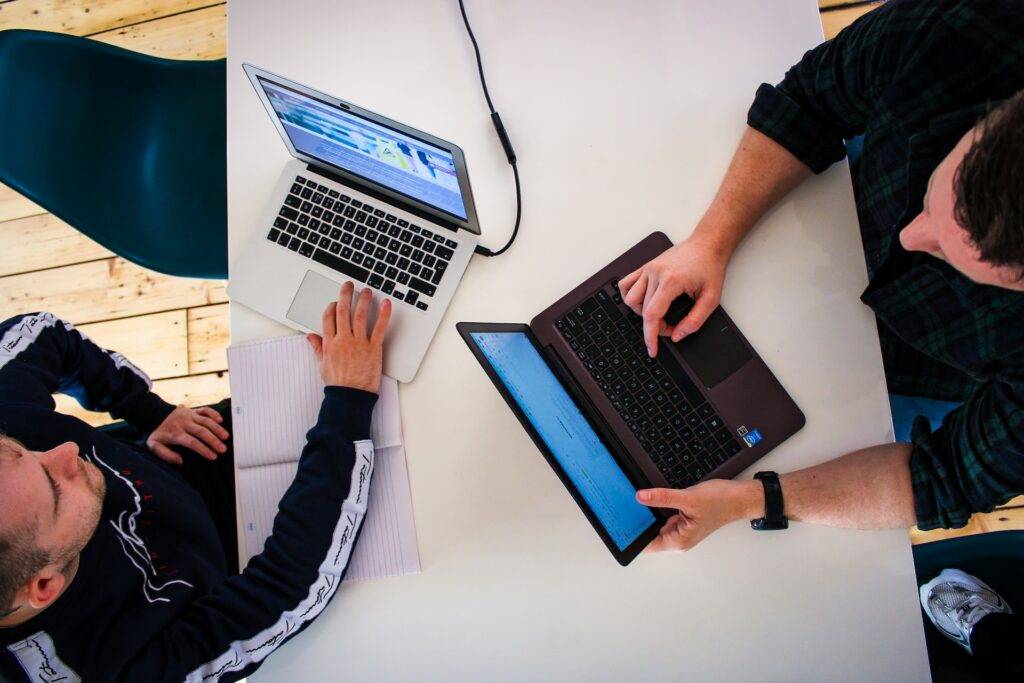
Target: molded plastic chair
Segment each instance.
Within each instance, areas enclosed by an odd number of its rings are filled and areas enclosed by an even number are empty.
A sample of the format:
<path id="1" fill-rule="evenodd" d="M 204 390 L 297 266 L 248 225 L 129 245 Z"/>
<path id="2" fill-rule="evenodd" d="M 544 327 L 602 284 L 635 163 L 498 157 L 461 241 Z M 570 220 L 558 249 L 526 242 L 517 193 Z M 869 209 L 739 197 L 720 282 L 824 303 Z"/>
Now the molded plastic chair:
<path id="1" fill-rule="evenodd" d="M 225 60 L 189 61 L 156 58 L 78 37 L 40 31 L 12 30 L 0 32 L 0 180 L 116 254 L 144 267 L 172 275 L 222 279 L 227 277 Z"/>

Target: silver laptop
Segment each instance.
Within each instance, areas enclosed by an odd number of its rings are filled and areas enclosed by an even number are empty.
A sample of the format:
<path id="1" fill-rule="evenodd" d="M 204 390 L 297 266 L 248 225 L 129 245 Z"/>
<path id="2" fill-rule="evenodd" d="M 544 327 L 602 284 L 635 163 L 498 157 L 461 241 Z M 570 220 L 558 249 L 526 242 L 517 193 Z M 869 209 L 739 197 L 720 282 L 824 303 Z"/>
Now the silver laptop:
<path id="1" fill-rule="evenodd" d="M 245 71 L 294 160 L 286 164 L 273 190 L 255 236 L 232 266 L 228 288 L 230 298 L 296 330 L 320 332 L 323 310 L 337 296 L 342 283 L 350 280 L 393 300 L 393 312 L 384 359 L 384 373 L 406 383 L 412 380 L 475 249 L 480 232 L 462 150 L 458 146 L 246 63 Z"/>

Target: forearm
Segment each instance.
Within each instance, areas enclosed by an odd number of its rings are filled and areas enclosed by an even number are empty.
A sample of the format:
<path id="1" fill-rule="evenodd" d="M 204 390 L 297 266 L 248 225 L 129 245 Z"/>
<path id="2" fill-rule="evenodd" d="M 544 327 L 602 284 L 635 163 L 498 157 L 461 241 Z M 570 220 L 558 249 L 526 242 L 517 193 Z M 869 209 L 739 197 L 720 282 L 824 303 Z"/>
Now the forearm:
<path id="1" fill-rule="evenodd" d="M 780 476 L 786 516 L 791 520 L 845 528 L 870 529 L 911 527 L 916 521 L 909 465 L 911 446 L 907 444 L 886 444 L 858 450 L 819 465 Z M 764 498 L 761 483 L 756 482 L 738 482 L 737 494 L 741 502 L 736 506 L 740 518 L 753 519 L 764 515 Z"/>
<path id="2" fill-rule="evenodd" d="M 764 134 L 748 126 L 731 161 L 724 178 L 711 204 L 693 233 L 693 238 L 709 240 L 727 259 L 765 213 L 789 192 L 811 175 L 811 170 L 786 149 Z"/>

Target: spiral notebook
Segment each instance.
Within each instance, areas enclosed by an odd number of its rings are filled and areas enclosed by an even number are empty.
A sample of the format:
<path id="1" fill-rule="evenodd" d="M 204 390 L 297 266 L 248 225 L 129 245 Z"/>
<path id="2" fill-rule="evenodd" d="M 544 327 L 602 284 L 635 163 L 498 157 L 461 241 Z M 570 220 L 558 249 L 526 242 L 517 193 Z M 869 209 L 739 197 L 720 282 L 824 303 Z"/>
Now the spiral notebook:
<path id="1" fill-rule="evenodd" d="M 231 385 L 237 496 L 239 510 L 241 565 L 260 552 L 270 533 L 279 501 L 295 476 L 306 432 L 315 424 L 324 390 L 314 354 L 303 336 L 295 335 L 270 340 L 234 345 L 228 349 L 229 380 Z M 384 577 L 420 571 L 420 566 L 402 433 L 396 380 L 385 376 L 371 422 L 371 438 L 374 444 L 375 461 L 367 516 L 345 578 L 349 581 Z"/>

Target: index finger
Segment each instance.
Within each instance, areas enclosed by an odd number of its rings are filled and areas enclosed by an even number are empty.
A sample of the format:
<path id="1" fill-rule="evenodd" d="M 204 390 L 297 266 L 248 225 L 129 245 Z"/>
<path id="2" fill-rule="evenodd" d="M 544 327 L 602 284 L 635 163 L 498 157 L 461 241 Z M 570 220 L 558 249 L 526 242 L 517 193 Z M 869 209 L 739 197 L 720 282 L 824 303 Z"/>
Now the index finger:
<path id="1" fill-rule="evenodd" d="M 383 340 L 391 317 L 392 307 L 390 299 L 384 299 L 380 305 L 377 318 L 371 336 L 371 343 L 378 346 L 383 344 Z"/>
<path id="2" fill-rule="evenodd" d="M 663 326 L 663 318 L 673 298 L 665 284 L 660 282 L 654 289 L 649 282 L 643 306 L 643 324 L 645 343 L 651 358 L 657 355 L 658 338 Z"/>

